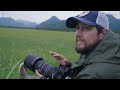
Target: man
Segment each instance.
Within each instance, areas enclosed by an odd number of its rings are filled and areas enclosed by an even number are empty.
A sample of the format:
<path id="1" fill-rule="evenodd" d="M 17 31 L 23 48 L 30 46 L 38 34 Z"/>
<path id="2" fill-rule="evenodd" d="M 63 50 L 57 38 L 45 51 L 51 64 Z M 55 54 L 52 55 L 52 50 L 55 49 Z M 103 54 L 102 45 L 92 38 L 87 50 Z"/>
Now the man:
<path id="1" fill-rule="evenodd" d="M 67 76 L 68 78 L 73 79 L 116 79 L 120 78 L 120 36 L 114 33 L 110 30 L 109 29 L 109 22 L 107 16 L 103 13 L 99 11 L 85 11 L 87 12 L 82 12 L 81 14 L 74 17 L 67 18 L 66 25 L 69 28 L 76 28 L 76 33 L 75 31 L 76 39 L 76 44 L 75 48 L 77 53 L 80 53 L 80 59 L 77 61 L 73 63 L 68 62 L 68 61 L 64 56 L 59 54 L 55 52 L 50 52 L 52 56 L 56 58 L 60 63 L 61 66 L 60 67 L 64 66 L 69 68 L 69 72 Z M 42 74 L 38 73 L 36 74 L 39 76 Z M 69 67 L 68 66 L 69 64 Z"/>

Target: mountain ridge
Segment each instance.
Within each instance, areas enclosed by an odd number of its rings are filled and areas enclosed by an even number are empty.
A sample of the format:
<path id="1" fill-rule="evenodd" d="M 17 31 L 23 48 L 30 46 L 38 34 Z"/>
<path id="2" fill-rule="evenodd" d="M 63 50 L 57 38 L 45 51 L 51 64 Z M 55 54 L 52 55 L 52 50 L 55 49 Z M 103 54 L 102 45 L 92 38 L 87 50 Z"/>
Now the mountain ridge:
<path id="1" fill-rule="evenodd" d="M 20 20 L 14 20 L 13 18 L 9 17 L 1 17 L 0 20 L 0 26 L 11 27 L 18 27 L 27 28 L 31 28 L 42 29 L 40 28 L 45 29 L 52 29 L 50 30 L 54 29 L 65 30 L 65 32 L 68 28 L 66 26 L 66 20 L 61 20 L 57 17 L 55 16 L 50 17 L 52 18 L 47 19 L 47 20 L 42 22 L 38 24 L 34 22 L 23 20 L 18 19 Z M 120 28 L 120 19 L 115 18 L 113 15 L 107 14 L 106 14 L 108 17 L 110 24 L 109 22 L 110 29 L 114 31 L 118 31 Z"/>
<path id="2" fill-rule="evenodd" d="M 37 23 L 32 22 L 23 20 L 14 20 L 13 18 L 9 17 L 1 17 L 0 20 L 0 26 L 11 27 L 16 27 L 29 28 L 35 28 L 37 24 Z"/>

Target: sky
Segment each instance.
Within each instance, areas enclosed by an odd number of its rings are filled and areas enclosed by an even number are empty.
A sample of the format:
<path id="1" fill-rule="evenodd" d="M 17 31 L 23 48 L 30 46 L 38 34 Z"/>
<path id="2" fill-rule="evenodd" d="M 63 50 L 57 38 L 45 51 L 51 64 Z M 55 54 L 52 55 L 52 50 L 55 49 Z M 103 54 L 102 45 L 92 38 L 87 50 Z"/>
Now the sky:
<path id="1" fill-rule="evenodd" d="M 16 20 L 20 19 L 29 21 L 33 22 L 40 23 L 48 19 L 53 16 L 55 16 L 59 18 L 60 20 L 64 20 L 72 16 L 74 16 L 79 15 L 81 11 L 0 11 L 0 17 L 10 17 Z M 111 14 L 115 17 L 120 19 L 120 11 L 101 11 L 108 14 Z"/>

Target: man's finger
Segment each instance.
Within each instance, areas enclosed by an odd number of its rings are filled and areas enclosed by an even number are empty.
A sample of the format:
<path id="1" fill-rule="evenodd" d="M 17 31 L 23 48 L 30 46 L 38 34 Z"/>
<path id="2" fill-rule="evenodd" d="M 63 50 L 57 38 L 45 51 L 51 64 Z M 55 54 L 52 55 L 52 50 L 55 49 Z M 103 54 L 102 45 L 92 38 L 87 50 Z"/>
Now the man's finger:
<path id="1" fill-rule="evenodd" d="M 55 55 L 53 54 L 58 54 L 58 53 L 50 51 L 50 54 Z"/>
<path id="2" fill-rule="evenodd" d="M 52 56 L 57 57 L 59 57 L 57 56 L 62 57 L 61 55 L 57 54 Z"/>
<path id="3" fill-rule="evenodd" d="M 37 76 L 42 77 L 44 75 L 40 74 L 36 69 L 35 71 Z"/>

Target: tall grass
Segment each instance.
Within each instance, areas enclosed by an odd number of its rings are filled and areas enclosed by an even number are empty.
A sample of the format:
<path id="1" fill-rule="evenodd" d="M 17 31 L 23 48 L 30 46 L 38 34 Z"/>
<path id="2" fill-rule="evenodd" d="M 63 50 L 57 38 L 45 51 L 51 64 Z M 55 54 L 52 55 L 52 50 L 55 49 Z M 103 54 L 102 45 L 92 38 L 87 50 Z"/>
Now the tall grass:
<path id="1" fill-rule="evenodd" d="M 75 39 L 74 32 L 66 32 L 52 31 L 34 30 L 26 29 L 4 28 L 0 28 L 0 78 L 3 79 L 7 78 L 8 79 L 17 79 L 19 78 L 18 69 L 19 64 L 23 62 L 24 58 L 29 54 L 37 55 L 37 56 L 41 57 L 47 62 L 53 66 L 57 67 L 59 64 L 49 53 L 49 51 L 54 51 L 59 53 L 65 56 L 68 60 L 72 62 L 78 59 L 79 58 L 79 54 L 76 53 L 74 49 Z M 22 60 L 20 59 L 23 58 Z M 32 71 L 31 73 L 33 74 Z"/>

